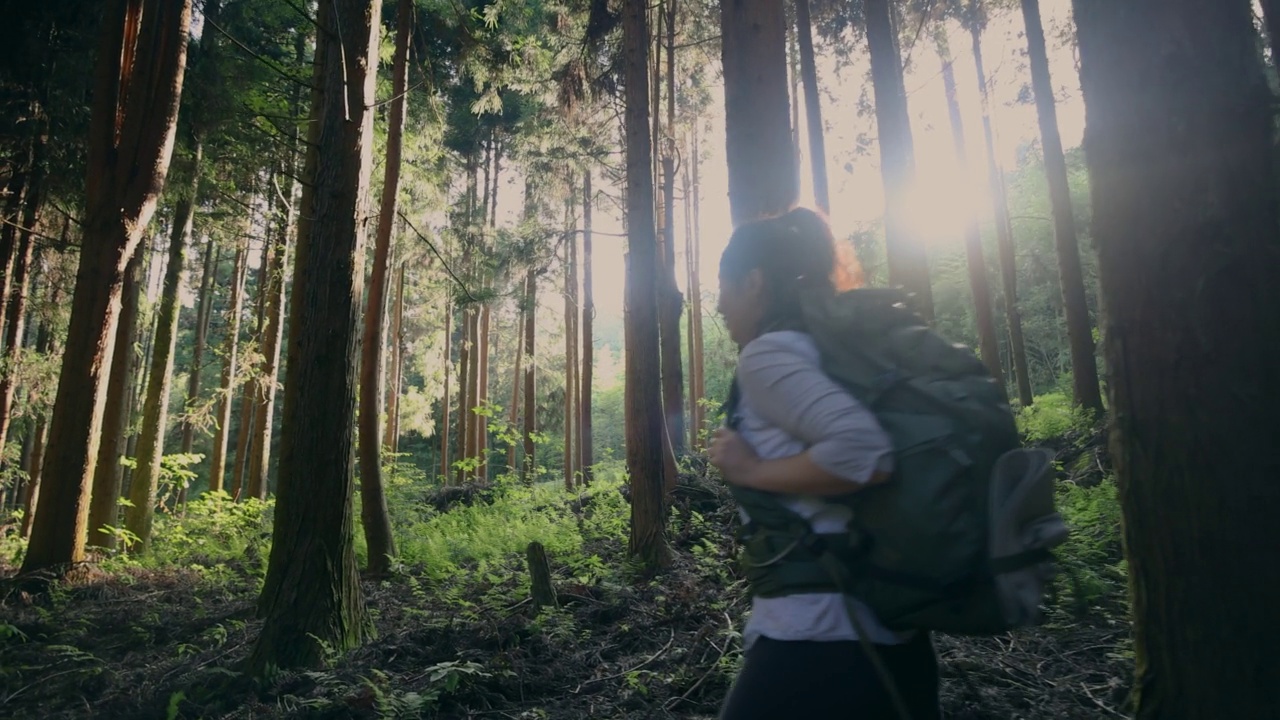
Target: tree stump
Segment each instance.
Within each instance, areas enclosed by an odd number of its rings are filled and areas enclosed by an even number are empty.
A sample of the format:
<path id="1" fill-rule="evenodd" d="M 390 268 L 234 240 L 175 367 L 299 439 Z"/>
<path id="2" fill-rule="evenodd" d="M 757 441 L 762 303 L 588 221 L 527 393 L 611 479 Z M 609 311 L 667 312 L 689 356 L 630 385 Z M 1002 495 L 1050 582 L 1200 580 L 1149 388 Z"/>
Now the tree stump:
<path id="1" fill-rule="evenodd" d="M 527 549 L 527 562 L 531 580 L 531 593 L 534 606 L 539 609 L 547 606 L 558 607 L 558 600 L 551 579 L 551 573 L 545 549 L 541 543 L 535 541 L 530 543 Z"/>

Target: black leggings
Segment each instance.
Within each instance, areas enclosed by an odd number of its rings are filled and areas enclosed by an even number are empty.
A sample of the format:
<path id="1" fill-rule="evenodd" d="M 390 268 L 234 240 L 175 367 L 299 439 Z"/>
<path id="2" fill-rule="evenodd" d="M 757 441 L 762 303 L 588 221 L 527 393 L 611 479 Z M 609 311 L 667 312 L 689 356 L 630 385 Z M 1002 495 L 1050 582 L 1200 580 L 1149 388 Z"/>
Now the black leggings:
<path id="1" fill-rule="evenodd" d="M 808 720 L 901 720 L 874 667 L 858 641 L 781 641 L 760 637 L 746 654 L 745 663 L 721 710 L 720 720 L 756 720 L 792 718 Z M 931 640 L 927 634 L 921 633 L 902 645 L 875 645 L 876 652 L 892 676 L 898 691 L 911 713 L 912 720 L 936 720 L 940 719 L 938 667 Z"/>

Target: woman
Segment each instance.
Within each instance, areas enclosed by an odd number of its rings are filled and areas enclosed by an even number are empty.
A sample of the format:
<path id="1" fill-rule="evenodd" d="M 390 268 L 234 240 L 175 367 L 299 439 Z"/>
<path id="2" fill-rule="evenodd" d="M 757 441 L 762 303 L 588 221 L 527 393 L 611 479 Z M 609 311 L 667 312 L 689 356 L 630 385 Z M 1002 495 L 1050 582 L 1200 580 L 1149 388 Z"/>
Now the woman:
<path id="1" fill-rule="evenodd" d="M 805 518 L 817 534 L 845 531 L 852 514 L 847 506 L 827 500 L 888 480 L 894 466 L 890 439 L 870 412 L 821 371 L 818 350 L 804 327 L 800 300 L 805 293 L 833 293 L 857 286 L 856 264 L 838 252 L 825 219 L 809 209 L 796 209 L 782 216 L 743 225 L 736 230 L 721 258 L 719 310 L 740 353 L 737 369 L 736 432 L 721 427 L 710 443 L 709 456 L 729 483 L 780 494 L 788 507 Z M 882 626 L 868 608 L 837 593 L 813 593 L 773 597 L 753 596 L 751 613 L 744 632 L 745 663 L 721 711 L 722 720 L 770 718 L 902 720 L 888 688 L 877 673 L 877 664 L 892 677 L 892 684 L 913 720 L 939 718 L 938 667 L 927 633 L 896 633 Z M 856 630 L 861 627 L 874 647 L 874 657 L 866 652 Z M 856 624 L 849 616 L 850 606 L 857 614 Z"/>

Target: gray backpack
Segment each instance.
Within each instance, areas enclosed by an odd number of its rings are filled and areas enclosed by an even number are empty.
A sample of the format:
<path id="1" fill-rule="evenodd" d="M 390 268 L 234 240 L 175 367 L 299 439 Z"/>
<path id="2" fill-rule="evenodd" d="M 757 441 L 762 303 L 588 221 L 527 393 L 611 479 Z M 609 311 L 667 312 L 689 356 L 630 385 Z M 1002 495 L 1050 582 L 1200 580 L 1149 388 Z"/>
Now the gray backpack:
<path id="1" fill-rule="evenodd" d="M 815 534 L 806 521 L 766 492 L 736 487 L 731 491 L 750 519 L 742 531 L 745 572 L 755 594 L 770 597 L 800 593 L 840 591 L 865 603 L 889 629 L 915 629 L 983 636 L 1038 622 L 1045 587 L 1055 574 L 1050 550 L 1067 539 L 1067 527 L 1055 509 L 1051 452 L 1023 447 L 1003 390 L 972 351 L 945 340 L 905 307 L 898 291 L 864 289 L 805 301 L 805 323 L 819 349 L 824 371 L 874 413 L 895 444 L 895 472 L 887 482 L 833 500 L 850 505 L 854 516 L 848 533 Z M 732 428 L 738 396 L 735 382 L 726 407 Z"/>

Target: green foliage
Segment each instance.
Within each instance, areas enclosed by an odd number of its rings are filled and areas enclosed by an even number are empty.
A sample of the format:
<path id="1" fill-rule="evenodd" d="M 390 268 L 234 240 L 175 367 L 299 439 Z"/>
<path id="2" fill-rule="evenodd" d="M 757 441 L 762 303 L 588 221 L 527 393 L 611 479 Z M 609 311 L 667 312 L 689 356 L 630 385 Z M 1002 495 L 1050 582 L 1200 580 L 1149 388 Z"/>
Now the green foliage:
<path id="1" fill-rule="evenodd" d="M 1075 615 L 1083 615 L 1106 598 L 1122 597 L 1127 569 L 1122 556 L 1120 530 L 1122 517 L 1115 477 L 1109 476 L 1097 485 L 1086 487 L 1072 483 L 1062 483 L 1058 490 L 1058 507 L 1071 530 L 1070 537 L 1057 553 L 1061 572 L 1058 580 L 1060 597 L 1064 592 Z"/>
<path id="2" fill-rule="evenodd" d="M 1016 418 L 1019 429 L 1027 442 L 1034 443 L 1086 432 L 1091 429 L 1094 423 L 1090 413 L 1074 406 L 1069 395 L 1059 392 L 1037 396 L 1034 404 L 1019 410 Z"/>
<path id="3" fill-rule="evenodd" d="M 157 515 L 150 553 L 142 562 L 161 567 L 187 567 L 198 571 L 212 580 L 229 580 L 235 572 L 259 578 L 264 576 L 270 546 L 274 499 L 263 501 L 252 498 L 236 502 L 224 491 L 203 494 L 186 504 L 181 515 L 162 513 Z M 126 563 L 135 561 L 119 560 Z"/>

